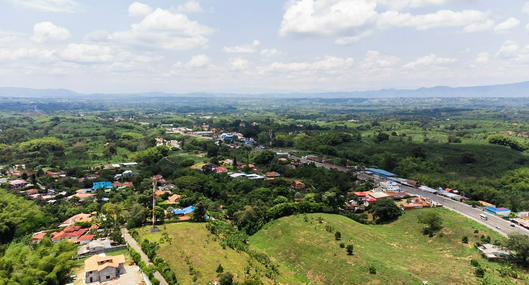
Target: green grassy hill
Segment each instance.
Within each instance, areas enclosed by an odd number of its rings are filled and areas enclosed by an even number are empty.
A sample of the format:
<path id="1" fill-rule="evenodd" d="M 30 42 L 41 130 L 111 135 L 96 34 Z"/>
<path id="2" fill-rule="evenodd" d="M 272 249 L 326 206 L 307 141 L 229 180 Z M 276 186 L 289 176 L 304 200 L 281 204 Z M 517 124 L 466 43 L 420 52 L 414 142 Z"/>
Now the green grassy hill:
<path id="1" fill-rule="evenodd" d="M 299 215 L 283 218 L 268 224 L 249 240 L 251 247 L 267 254 L 277 263 L 295 272 L 297 281 L 301 284 L 528 284 L 529 280 L 525 273 L 518 279 L 500 277 L 498 270 L 502 265 L 485 261 L 472 245 L 484 234 L 491 236 L 493 240 L 502 238 L 488 229 L 470 220 L 444 209 L 425 209 L 406 213 L 401 219 L 389 225 L 363 225 L 342 216 L 326 214 Z M 417 224 L 417 215 L 423 211 L 437 211 L 442 215 L 445 227 L 441 236 L 430 238 L 421 234 L 422 225 Z M 469 263 L 472 258 L 477 259 L 486 270 L 485 279 L 475 278 L 474 269 Z M 339 246 L 340 242 L 354 245 L 355 256 L 347 255 L 346 250 Z M 342 241 L 335 241 L 334 231 L 341 231 Z M 469 244 L 464 244 L 460 241 L 464 235 L 469 237 Z M 376 275 L 369 272 L 370 266 L 376 268 Z M 475 235 L 476 228 L 479 232 Z"/>
<path id="2" fill-rule="evenodd" d="M 180 284 L 208 284 L 217 278 L 216 270 L 219 264 L 223 265 L 224 270 L 233 273 L 236 281 L 243 281 L 248 276 L 260 275 L 262 281 L 266 284 L 272 284 L 275 282 L 265 277 L 263 271 L 263 266 L 244 252 L 239 252 L 227 247 L 223 248 L 217 240 L 216 236 L 209 233 L 204 224 L 194 223 L 179 223 L 177 224 L 168 224 L 160 228 L 162 232 L 156 233 L 150 233 L 150 227 L 142 228 L 138 230 L 141 239 L 147 239 L 161 243 L 158 255 L 164 259 L 170 266 Z M 287 273 L 280 269 L 282 275 L 277 280 L 282 284 L 292 284 L 296 281 L 292 273 Z M 170 237 L 171 243 L 163 240 L 164 231 Z M 294 281 L 289 280 L 290 277 Z"/>

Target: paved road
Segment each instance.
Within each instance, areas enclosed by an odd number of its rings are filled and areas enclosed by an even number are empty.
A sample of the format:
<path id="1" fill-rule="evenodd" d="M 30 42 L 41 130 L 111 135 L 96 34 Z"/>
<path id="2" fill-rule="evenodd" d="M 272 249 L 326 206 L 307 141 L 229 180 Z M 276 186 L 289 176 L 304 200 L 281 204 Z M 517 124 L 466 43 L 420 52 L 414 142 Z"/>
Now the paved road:
<path id="1" fill-rule="evenodd" d="M 505 236 L 513 233 L 517 233 L 529 235 L 529 230 L 528 230 L 517 225 L 515 227 L 511 227 L 512 223 L 494 215 L 485 213 L 482 208 L 478 207 L 474 208 L 464 203 L 459 202 L 428 192 L 418 189 L 402 185 L 401 189 L 406 192 L 422 196 L 431 199 L 431 200 L 441 204 L 445 207 L 480 223 L 492 229 Z M 481 213 L 487 215 L 488 219 L 486 222 L 480 218 Z"/>
<path id="2" fill-rule="evenodd" d="M 504 236 L 514 233 L 529 235 L 529 230 L 519 226 L 511 227 L 511 222 L 505 220 L 494 215 L 490 215 L 486 213 L 480 208 L 474 208 L 464 203 L 459 202 L 418 189 L 403 185 L 400 186 L 402 190 L 411 194 L 419 195 L 430 199 L 442 205 L 446 208 L 456 212 L 488 227 Z M 351 169 L 327 163 L 321 163 L 312 161 L 298 157 L 292 156 L 290 158 L 299 160 L 303 163 L 313 163 L 318 167 L 326 168 L 344 172 L 349 172 Z M 489 217 L 487 221 L 482 220 L 480 217 L 481 214 L 485 214 Z M 370 177 L 367 174 L 364 178 Z"/>
<path id="3" fill-rule="evenodd" d="M 152 264 L 147 256 L 133 237 L 131 236 L 126 228 L 121 228 L 120 230 L 125 241 L 130 247 L 140 254 L 142 261 L 146 263 L 144 264 L 150 265 Z M 168 283 L 161 274 L 157 271 L 154 273 L 154 277 L 160 281 L 160 285 L 169 285 Z"/>

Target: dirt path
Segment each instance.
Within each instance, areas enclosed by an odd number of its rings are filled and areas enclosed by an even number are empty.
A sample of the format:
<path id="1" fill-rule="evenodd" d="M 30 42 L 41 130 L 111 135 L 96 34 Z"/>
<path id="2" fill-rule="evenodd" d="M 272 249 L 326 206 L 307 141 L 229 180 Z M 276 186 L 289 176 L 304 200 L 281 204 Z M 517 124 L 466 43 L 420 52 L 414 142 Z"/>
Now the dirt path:
<path id="1" fill-rule="evenodd" d="M 148 257 L 143 251 L 135 239 L 131 236 L 126 228 L 121 228 L 121 232 L 124 239 L 127 244 L 133 249 L 140 254 L 142 261 L 146 263 L 144 264 L 150 265 L 152 264 L 149 259 Z M 157 271 L 155 272 L 154 273 L 154 277 L 160 281 L 160 285 L 169 285 L 168 283 L 161 274 Z"/>

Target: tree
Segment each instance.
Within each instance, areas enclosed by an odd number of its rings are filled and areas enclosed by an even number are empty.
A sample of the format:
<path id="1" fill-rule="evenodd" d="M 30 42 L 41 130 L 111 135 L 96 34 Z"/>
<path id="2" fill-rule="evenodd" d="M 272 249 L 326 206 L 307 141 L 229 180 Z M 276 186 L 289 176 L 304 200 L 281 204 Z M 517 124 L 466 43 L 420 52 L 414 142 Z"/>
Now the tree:
<path id="1" fill-rule="evenodd" d="M 144 223 L 147 217 L 147 210 L 141 205 L 137 203 L 135 203 L 130 209 L 127 214 L 127 228 L 129 229 L 142 226 Z"/>
<path id="2" fill-rule="evenodd" d="M 199 202 L 196 206 L 196 208 L 193 214 L 193 221 L 198 222 L 204 222 L 206 218 L 207 209 L 205 204 L 203 203 L 205 202 Z"/>
<path id="3" fill-rule="evenodd" d="M 219 284 L 222 285 L 232 285 L 233 283 L 233 274 L 229 272 L 226 272 L 219 275 Z"/>
<path id="4" fill-rule="evenodd" d="M 380 143 L 384 142 L 389 141 L 390 136 L 389 135 L 389 134 L 382 132 L 377 132 L 374 138 L 376 143 Z"/>
<path id="5" fill-rule="evenodd" d="M 262 165 L 266 165 L 270 163 L 274 158 L 275 157 L 275 153 L 271 151 L 261 151 L 255 156 L 254 161 L 257 164 Z"/>
<path id="6" fill-rule="evenodd" d="M 509 236 L 509 237 L 505 246 L 513 252 L 513 260 L 524 266 L 529 267 L 529 236 L 524 235 L 520 234 L 513 234 Z"/>
<path id="7" fill-rule="evenodd" d="M 462 243 L 468 244 L 469 240 L 467 236 L 463 236 L 462 241 Z"/>
<path id="8" fill-rule="evenodd" d="M 374 204 L 371 209 L 372 214 L 375 216 L 377 223 L 384 223 L 396 220 L 402 215 L 402 210 L 397 206 L 393 200 L 387 199 L 381 199 Z"/>
<path id="9" fill-rule="evenodd" d="M 216 273 L 220 274 L 224 272 L 224 268 L 223 268 L 222 264 L 219 264 L 216 270 Z"/>
<path id="10" fill-rule="evenodd" d="M 353 255 L 354 251 L 354 247 L 353 244 L 348 244 L 346 247 L 347 254 L 349 255 Z"/>
<path id="11" fill-rule="evenodd" d="M 423 229 L 423 234 L 425 234 L 431 236 L 438 232 L 443 228 L 442 224 L 443 222 L 441 217 L 438 213 L 434 212 L 426 212 L 418 216 L 418 219 L 419 223 L 426 225 Z"/>
<path id="12" fill-rule="evenodd" d="M 337 231 L 335 233 L 335 240 L 341 240 L 341 232 Z"/>

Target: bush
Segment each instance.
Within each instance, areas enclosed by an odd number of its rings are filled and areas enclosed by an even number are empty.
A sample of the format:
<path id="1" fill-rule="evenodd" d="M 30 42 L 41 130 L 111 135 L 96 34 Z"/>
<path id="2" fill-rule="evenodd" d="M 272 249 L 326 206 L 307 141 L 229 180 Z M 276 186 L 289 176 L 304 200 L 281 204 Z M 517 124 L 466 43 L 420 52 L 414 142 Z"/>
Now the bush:
<path id="1" fill-rule="evenodd" d="M 345 248 L 345 242 L 344 244 L 343 242 L 339 244 L 340 248 Z"/>
<path id="2" fill-rule="evenodd" d="M 480 267 L 480 265 L 478 261 L 474 259 L 471 259 L 470 264 L 474 267 Z"/>
<path id="3" fill-rule="evenodd" d="M 462 239 L 462 243 L 468 244 L 469 241 L 467 236 L 463 236 Z"/>
<path id="4" fill-rule="evenodd" d="M 476 267 L 475 272 L 475 276 L 479 278 L 483 278 L 485 274 L 485 270 L 481 267 Z"/>
<path id="5" fill-rule="evenodd" d="M 370 265 L 368 269 L 369 273 L 375 275 L 373 274 L 377 274 L 377 272 L 376 267 L 375 267 L 372 265 Z"/>
<path id="6" fill-rule="evenodd" d="M 349 255 L 353 255 L 354 251 L 354 247 L 353 244 L 348 244 L 346 248 L 347 254 Z"/>
<path id="7" fill-rule="evenodd" d="M 336 233 L 335 231 L 335 240 L 341 240 L 341 232 L 337 231 Z"/>

